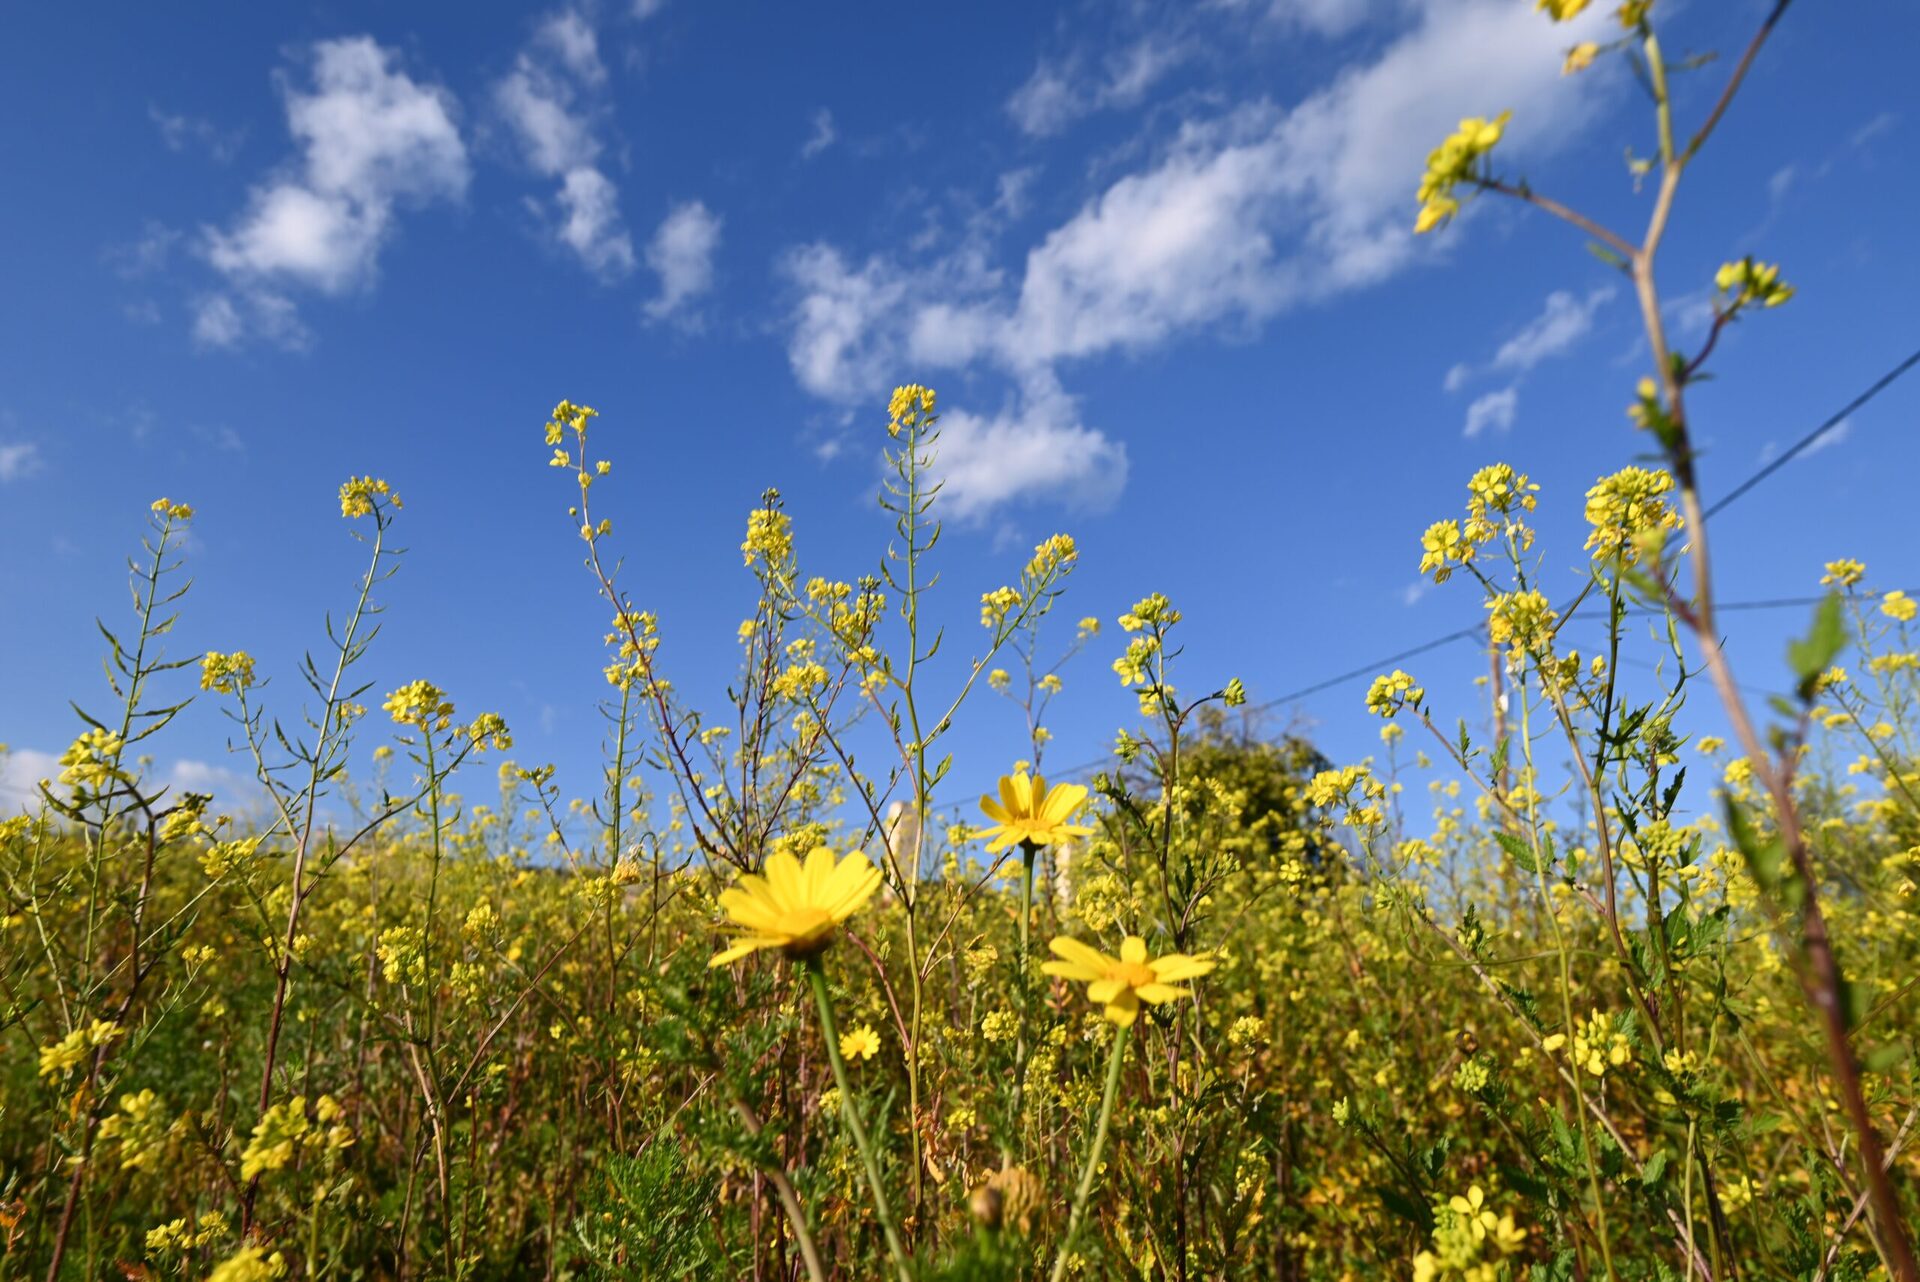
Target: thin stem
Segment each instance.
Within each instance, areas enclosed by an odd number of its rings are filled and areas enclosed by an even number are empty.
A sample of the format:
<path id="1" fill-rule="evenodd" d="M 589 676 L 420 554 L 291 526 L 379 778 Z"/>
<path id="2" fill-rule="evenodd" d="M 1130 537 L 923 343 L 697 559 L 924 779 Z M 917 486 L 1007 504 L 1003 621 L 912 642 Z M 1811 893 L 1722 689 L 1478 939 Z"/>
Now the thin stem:
<path id="1" fill-rule="evenodd" d="M 1092 1144 L 1077 1186 L 1065 1234 L 1061 1242 L 1051 1274 L 1051 1282 L 1062 1282 L 1066 1275 L 1073 1248 L 1084 1219 L 1107 1139 L 1131 1028 L 1116 1028 L 1109 1058 L 1101 1107 Z"/>
<path id="2" fill-rule="evenodd" d="M 859 1113 L 838 1043 L 838 1035 L 823 967 L 817 957 L 805 960 L 802 965 L 813 991 L 820 1017 L 826 1051 L 840 1098 L 842 1115 L 854 1140 L 867 1176 L 876 1211 L 892 1257 L 902 1282 L 912 1282 L 908 1259 L 888 1202 L 875 1153 Z"/>

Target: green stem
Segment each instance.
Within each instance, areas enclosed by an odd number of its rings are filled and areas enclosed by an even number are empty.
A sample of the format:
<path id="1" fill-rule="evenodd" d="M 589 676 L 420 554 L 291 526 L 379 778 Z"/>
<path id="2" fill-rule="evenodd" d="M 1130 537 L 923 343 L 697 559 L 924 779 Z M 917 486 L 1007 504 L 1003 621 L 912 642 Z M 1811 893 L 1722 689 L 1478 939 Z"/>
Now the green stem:
<path id="1" fill-rule="evenodd" d="M 875 1210 L 902 1282 L 912 1282 L 908 1259 L 887 1199 L 873 1147 L 860 1117 L 838 1042 L 838 1036 L 823 967 L 818 957 L 803 960 L 802 966 L 812 987 L 819 1013 L 826 1050 L 840 1098 L 842 1114 L 862 1160 L 873 1197 Z"/>
<path id="2" fill-rule="evenodd" d="M 1035 867 L 1039 847 L 1030 842 L 1022 842 L 1023 867 L 1016 994 L 1019 1006 L 1015 1054 L 1016 1058 L 1013 1094 L 1013 1126 L 1019 1131 L 1023 1110 L 1025 1073 L 1030 1052 L 1028 1037 L 1030 1010 L 1031 925 Z M 1010 1160 L 1011 1147 L 1003 1145 L 1003 1157 Z"/>
<path id="3" fill-rule="evenodd" d="M 1115 1031 L 1113 1048 L 1110 1053 L 1102 1102 L 1093 1142 L 1076 1190 L 1065 1235 L 1061 1242 L 1051 1274 L 1051 1282 L 1063 1282 L 1072 1251 L 1084 1218 L 1107 1138 L 1131 1028 L 1119 1028 Z"/>

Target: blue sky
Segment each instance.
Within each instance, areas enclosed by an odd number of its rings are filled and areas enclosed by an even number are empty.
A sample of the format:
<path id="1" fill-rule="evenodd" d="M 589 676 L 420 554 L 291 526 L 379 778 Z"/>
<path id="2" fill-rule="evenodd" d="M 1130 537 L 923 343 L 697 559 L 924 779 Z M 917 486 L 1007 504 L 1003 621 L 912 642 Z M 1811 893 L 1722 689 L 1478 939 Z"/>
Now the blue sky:
<path id="1" fill-rule="evenodd" d="M 298 657 L 347 598 L 360 561 L 333 498 L 347 474 L 384 475 L 404 497 L 406 559 L 368 675 L 382 690 L 422 675 L 514 725 L 521 761 L 558 761 L 569 787 L 592 786 L 604 612 L 585 577 L 538 427 L 561 396 L 598 405 L 628 590 L 663 617 L 665 666 L 694 699 L 717 697 L 751 590 L 737 552 L 747 510 L 770 483 L 788 495 L 806 571 L 851 578 L 874 567 L 888 529 L 873 503 L 887 389 L 906 380 L 938 386 L 946 413 L 949 535 L 941 606 L 956 659 L 979 649 L 975 602 L 1056 529 L 1076 535 L 1083 559 L 1063 611 L 1111 626 L 1073 669 L 1053 723 L 1059 764 L 1095 756 L 1133 713 L 1109 672 L 1113 619 L 1144 592 L 1165 590 L 1187 614 L 1187 690 L 1242 676 L 1256 702 L 1475 619 L 1467 587 L 1418 588 L 1418 532 L 1458 508 L 1472 470 L 1504 458 L 1539 480 L 1549 572 L 1576 581 L 1582 490 L 1641 451 L 1621 412 L 1645 363 L 1627 293 L 1562 225 L 1484 200 L 1442 236 L 1410 237 L 1419 162 L 1459 115 L 1515 110 L 1501 167 L 1631 230 L 1646 211 L 1619 157 L 1652 146 L 1642 97 L 1618 59 L 1563 79 L 1559 52 L 1583 30 L 1552 25 L 1525 0 L 1326 0 L 832 7 L 650 0 L 550 8 L 352 4 L 122 9 L 109 24 L 61 5 L 12 11 L 0 49 L 0 417 L 0 734 L 16 750 L 5 784 L 16 793 L 75 732 L 67 698 L 104 704 L 93 615 L 124 618 L 124 560 L 156 495 L 194 502 L 193 592 L 173 649 L 249 649 L 291 715 Z M 1661 270 L 1682 338 L 1696 335 L 1713 268 L 1744 252 L 1782 261 L 1800 296 L 1732 333 L 1694 405 L 1709 492 L 1723 491 L 1920 343 L 1920 268 L 1911 249 L 1920 10 L 1802 5 L 1789 12 L 1733 113 L 1687 181 Z M 1861 556 L 1881 586 L 1920 585 L 1910 514 L 1920 377 L 1898 386 L 1715 523 L 1723 595 L 1732 600 L 1812 592 L 1823 559 Z M 1376 746 L 1359 682 L 1273 711 L 1346 759 Z M 1756 0 L 1695 0 L 1666 15 L 1669 48 L 1736 52 L 1767 7 Z M 241 768 L 206 700 L 159 746 L 160 770 L 186 782 Z M 961 775 L 989 775 L 1023 753 L 1016 711 L 986 701 L 957 735 Z M 1481 656 L 1462 643 L 1416 665 L 1443 712 L 1472 716 Z M 1798 618 L 1750 616 L 1733 642 L 1750 684 L 1780 684 L 1779 640 Z M 1699 118 L 1727 60 L 1684 79 L 1682 120 Z"/>

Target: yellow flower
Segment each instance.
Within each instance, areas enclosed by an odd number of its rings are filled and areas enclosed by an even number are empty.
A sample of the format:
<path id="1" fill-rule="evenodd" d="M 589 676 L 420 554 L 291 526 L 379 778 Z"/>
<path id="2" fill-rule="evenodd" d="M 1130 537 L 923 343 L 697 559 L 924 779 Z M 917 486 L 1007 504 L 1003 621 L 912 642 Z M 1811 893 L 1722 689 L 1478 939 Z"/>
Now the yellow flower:
<path id="1" fill-rule="evenodd" d="M 1504 112 L 1492 119 L 1474 117 L 1462 119 L 1458 129 L 1431 152 L 1416 196 L 1422 206 L 1415 228 L 1417 233 L 1423 233 L 1440 225 L 1457 213 L 1460 206 L 1452 191 L 1458 184 L 1473 180 L 1475 163 L 1499 142 L 1512 113 Z"/>
<path id="2" fill-rule="evenodd" d="M 777 948 L 793 959 L 813 956 L 831 943 L 836 928 L 867 902 L 881 885 L 881 873 L 858 852 L 838 861 L 830 848 L 814 847 L 804 864 L 790 852 L 780 850 L 767 858 L 763 874 L 745 873 L 718 897 L 738 935 L 732 945 L 709 960 L 710 967 L 724 965 L 762 949 Z"/>
<path id="3" fill-rule="evenodd" d="M 1824 567 L 1825 572 L 1820 582 L 1824 586 L 1852 587 L 1861 582 L 1867 569 L 1863 563 L 1854 559 L 1844 558 L 1825 563 Z"/>
<path id="4" fill-rule="evenodd" d="M 839 1043 L 840 1054 L 847 1060 L 855 1061 L 870 1058 L 880 1050 L 880 1040 L 876 1031 L 869 1025 L 863 1024 L 840 1036 Z"/>
<path id="5" fill-rule="evenodd" d="M 999 800 L 983 795 L 980 804 L 984 813 L 996 822 L 977 835 L 990 837 L 987 853 L 996 853 L 1019 842 L 1044 847 L 1067 837 L 1089 835 L 1091 828 L 1066 823 L 1071 815 L 1087 796 L 1088 789 L 1081 785 L 1061 784 L 1049 788 L 1043 776 L 1030 776 L 1024 771 L 1000 779 Z"/>
<path id="6" fill-rule="evenodd" d="M 1104 1018 L 1123 1028 L 1130 1026 L 1138 1014 L 1141 1002 L 1164 1003 L 1189 995 L 1189 990 L 1177 986 L 1177 981 L 1199 977 L 1212 971 L 1217 963 L 1210 957 L 1173 954 L 1150 960 L 1144 938 L 1129 935 L 1123 940 L 1118 960 L 1070 937 L 1055 937 L 1048 946 L 1060 960 L 1045 962 L 1042 968 L 1045 973 L 1088 985 L 1089 999 L 1104 1006 Z"/>
<path id="7" fill-rule="evenodd" d="M 1906 622 L 1913 620 L 1916 614 L 1916 602 L 1899 589 L 1887 593 L 1883 596 L 1880 606 L 1881 613 L 1897 621 Z"/>
<path id="8" fill-rule="evenodd" d="M 416 680 L 393 692 L 382 705 L 396 724 L 414 726 L 427 731 L 448 729 L 454 712 L 454 707 L 443 691 L 425 680 Z"/>
<path id="9" fill-rule="evenodd" d="M 1376 677 L 1365 700 L 1368 711 L 1389 719 L 1406 707 L 1411 706 L 1417 709 L 1424 696 L 1424 691 L 1410 675 L 1396 668 L 1392 673 Z"/>
<path id="10" fill-rule="evenodd" d="M 1555 22 L 1566 22 L 1579 15 L 1589 4 L 1591 0 L 1536 0 L 1536 11 L 1547 11 Z"/>
<path id="11" fill-rule="evenodd" d="M 200 687 L 222 693 L 237 694 L 254 685 L 254 658 L 245 652 L 224 653 L 210 650 L 203 655 Z"/>
<path id="12" fill-rule="evenodd" d="M 1592 528 L 1585 545 L 1599 561 L 1620 557 L 1626 565 L 1639 561 L 1641 551 L 1665 532 L 1681 530 L 1684 521 L 1663 496 L 1673 491 L 1676 482 L 1666 470 L 1628 467 L 1597 481 L 1586 493 L 1585 515 Z"/>
<path id="13" fill-rule="evenodd" d="M 1740 260 L 1727 262 L 1716 273 L 1715 283 L 1720 293 L 1729 299 L 1734 309 L 1756 302 L 1766 307 L 1774 307 L 1786 303 L 1794 294 L 1794 287 L 1779 279 L 1779 265 L 1761 263 L 1749 256 Z"/>
<path id="14" fill-rule="evenodd" d="M 1594 42 L 1581 42 L 1568 50 L 1563 63 L 1562 75 L 1571 75 L 1583 70 L 1590 66 L 1600 51 L 1601 46 Z"/>
<path id="15" fill-rule="evenodd" d="M 338 489 L 342 515 L 349 520 L 373 513 L 381 500 L 386 499 L 395 509 L 403 506 L 398 495 L 393 492 L 385 480 L 370 477 L 350 478 Z"/>
<path id="16" fill-rule="evenodd" d="M 193 518 L 194 510 L 189 504 L 174 502 L 164 496 L 151 503 L 151 510 L 169 520 L 187 520 Z"/>

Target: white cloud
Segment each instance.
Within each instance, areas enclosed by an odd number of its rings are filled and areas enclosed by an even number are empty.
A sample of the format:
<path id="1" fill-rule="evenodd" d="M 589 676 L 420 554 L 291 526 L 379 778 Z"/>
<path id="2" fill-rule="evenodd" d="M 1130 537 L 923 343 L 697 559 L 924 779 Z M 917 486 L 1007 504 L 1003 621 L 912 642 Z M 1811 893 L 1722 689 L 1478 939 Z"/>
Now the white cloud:
<path id="1" fill-rule="evenodd" d="M 39 444 L 32 442 L 15 442 L 11 443 L 0 443 L 0 483 L 7 483 L 22 479 L 38 471 L 42 463 Z"/>
<path id="2" fill-rule="evenodd" d="M 1615 297 L 1616 291 L 1610 284 L 1593 289 L 1582 301 L 1568 291 L 1555 291 L 1548 296 L 1542 312 L 1499 348 L 1493 360 L 1493 368 L 1525 372 L 1545 359 L 1564 353 L 1588 333 L 1598 310 Z"/>
<path id="3" fill-rule="evenodd" d="M 1138 104 L 1152 87 L 1194 54 L 1194 45 L 1165 33 L 1154 33 L 1108 56 L 1098 74 L 1083 74 L 1075 60 L 1039 60 L 1032 75 L 1006 100 L 1006 110 L 1020 130 L 1034 137 L 1046 137 L 1063 131 L 1073 122 L 1097 110 L 1127 108 Z"/>
<path id="4" fill-rule="evenodd" d="M 539 175 L 561 180 L 551 210 L 541 209 L 552 235 L 596 275 L 609 280 L 625 277 L 636 265 L 635 251 L 620 212 L 618 187 L 597 164 L 601 146 L 592 126 L 595 109 L 589 95 L 604 85 L 607 76 L 593 27 L 579 10 L 567 9 L 543 19 L 528 47 L 517 56 L 514 68 L 494 86 L 493 102 L 518 139 L 525 162 Z"/>
<path id="5" fill-rule="evenodd" d="M 1567 139 L 1590 110 L 1604 80 L 1561 80 L 1562 46 L 1586 34 L 1589 20 L 1559 27 L 1506 0 L 1420 0 L 1411 26 L 1369 61 L 1351 66 L 1289 110 L 1267 102 L 1248 103 L 1210 120 L 1190 120 L 1147 164 L 1113 181 L 1027 250 L 1018 271 L 1002 272 L 977 242 L 926 262 L 875 254 L 861 262 L 826 244 L 790 250 L 781 267 L 797 293 L 789 339 L 789 360 L 803 388 L 843 406 L 880 395 L 902 371 L 994 367 L 1023 388 L 1044 386 L 1073 360 L 1151 348 L 1178 336 L 1227 324 L 1245 329 L 1284 310 L 1376 283 L 1415 261 L 1412 187 L 1425 154 L 1452 120 L 1511 106 L 1516 116 L 1502 149 L 1517 163 Z M 1010 108 L 1021 126 L 1038 133 L 1055 127 L 1077 95 L 1065 74 L 1043 62 Z M 1046 403 L 1024 392 L 1021 410 L 998 416 L 1004 434 L 1052 432 L 1075 422 L 1071 398 Z"/>
<path id="6" fill-rule="evenodd" d="M 632 7 L 634 19 L 644 21 L 657 15 L 666 8 L 667 0 L 634 0 Z"/>
<path id="7" fill-rule="evenodd" d="M 1467 439 L 1473 439 L 1490 429 L 1504 432 L 1511 429 L 1516 416 L 1518 388 L 1510 386 L 1498 391 L 1486 393 L 1475 400 L 1468 407 L 1463 434 Z"/>
<path id="8" fill-rule="evenodd" d="M 1464 363 L 1456 363 L 1448 371 L 1443 381 L 1443 389 L 1450 393 L 1460 390 L 1471 377 L 1473 373 L 1471 365 Z"/>
<path id="9" fill-rule="evenodd" d="M 976 520 L 1005 502 L 1033 496 L 1058 497 L 1070 508 L 1101 510 L 1111 506 L 1124 487 L 1129 467 L 1125 446 L 1080 423 L 1076 407 L 1055 385 L 1043 379 L 1021 392 L 1016 404 L 991 416 L 953 409 L 943 412 L 934 468 L 943 485 L 943 509 L 960 521 Z"/>
<path id="10" fill-rule="evenodd" d="M 562 242 L 575 252 L 589 269 L 603 276 L 624 276 L 634 267 L 634 253 L 630 238 L 621 225 L 617 187 L 596 168 L 584 166 L 566 172 L 557 200 L 565 215 L 556 232 Z"/>
<path id="11" fill-rule="evenodd" d="M 823 107 L 815 111 L 812 120 L 812 132 L 801 148 L 800 155 L 803 160 L 811 159 L 827 149 L 836 141 L 837 133 L 834 118 L 829 109 Z"/>
<path id="12" fill-rule="evenodd" d="M 312 49 L 312 91 L 283 88 L 290 131 L 301 149 L 297 163 L 251 192 L 248 209 L 231 229 L 205 231 L 205 254 L 238 297 L 200 307 L 195 324 L 196 337 L 224 347 L 263 332 L 252 321 L 272 322 L 264 337 L 305 332 L 287 324 L 282 314 L 293 306 L 281 289 L 297 284 L 335 295 L 369 283 L 375 272 L 379 252 L 391 235 L 396 207 L 462 198 L 469 178 L 467 154 L 454 120 L 452 97 L 437 86 L 423 85 L 396 68 L 397 55 L 366 36 L 319 42 Z"/>
<path id="13" fill-rule="evenodd" d="M 36 811 L 39 780 L 57 777 L 59 770 L 57 757 L 53 754 L 30 749 L 14 748 L 0 754 L 0 817 Z"/>
<path id="14" fill-rule="evenodd" d="M 646 263 L 660 278 L 660 293 L 647 306 L 647 313 L 658 321 L 679 312 L 687 302 L 711 289 L 714 257 L 720 241 L 721 220 L 700 201 L 690 201 L 675 206 L 661 223 L 646 250 Z"/>

